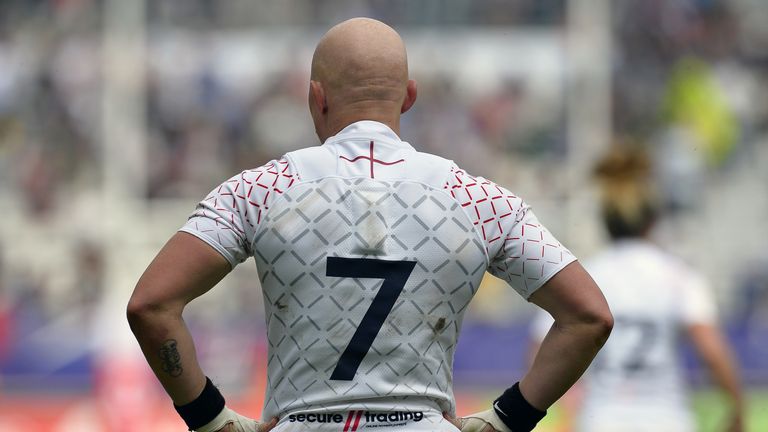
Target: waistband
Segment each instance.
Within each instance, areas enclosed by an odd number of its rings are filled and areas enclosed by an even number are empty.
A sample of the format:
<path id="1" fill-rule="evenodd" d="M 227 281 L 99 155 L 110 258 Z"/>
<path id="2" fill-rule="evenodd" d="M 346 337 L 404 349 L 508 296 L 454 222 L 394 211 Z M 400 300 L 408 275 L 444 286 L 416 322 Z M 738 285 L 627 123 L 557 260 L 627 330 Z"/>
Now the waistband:
<path id="1" fill-rule="evenodd" d="M 276 432 L 295 432 L 306 431 L 343 432 L 380 431 L 385 432 L 408 431 L 453 432 L 458 430 L 444 419 L 441 412 L 434 410 L 429 410 L 398 408 L 397 409 L 383 410 L 356 409 L 345 411 L 311 412 L 296 412 L 283 416 L 274 430 Z"/>

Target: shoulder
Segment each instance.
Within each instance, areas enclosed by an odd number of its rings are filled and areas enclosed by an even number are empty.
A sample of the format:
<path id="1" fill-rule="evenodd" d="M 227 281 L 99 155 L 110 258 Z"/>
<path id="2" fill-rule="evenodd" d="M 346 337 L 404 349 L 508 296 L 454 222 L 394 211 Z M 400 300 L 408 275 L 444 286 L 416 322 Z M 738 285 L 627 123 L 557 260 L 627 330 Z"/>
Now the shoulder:
<path id="1" fill-rule="evenodd" d="M 330 148 L 326 146 L 312 146 L 286 153 L 282 158 L 287 164 L 292 172 L 298 179 L 308 181 L 322 177 L 330 171 L 334 171 L 333 168 L 337 164 L 336 156 Z"/>
<path id="2" fill-rule="evenodd" d="M 259 167 L 243 171 L 238 175 L 244 183 L 262 188 L 276 187 L 280 189 L 286 189 L 299 180 L 299 176 L 295 166 L 291 163 L 285 155 L 280 158 L 273 160 Z"/>
<path id="3" fill-rule="evenodd" d="M 698 285 L 703 284 L 705 279 L 702 273 L 696 269 L 693 265 L 680 256 L 669 251 L 658 245 L 650 245 L 647 249 L 648 259 L 653 260 L 656 266 L 661 267 L 668 273 L 669 277 L 675 280 L 679 283 L 692 283 Z"/>
<path id="4" fill-rule="evenodd" d="M 260 206 L 265 206 L 270 200 L 283 193 L 298 182 L 300 178 L 298 172 L 285 156 L 278 159 L 273 160 L 259 167 L 243 171 L 223 184 L 235 189 L 234 197 L 246 201 L 251 205 Z"/>
<path id="5" fill-rule="evenodd" d="M 300 181 L 298 172 L 285 156 L 258 167 L 242 171 L 222 183 L 210 192 L 198 208 L 196 215 L 207 210 L 215 210 L 218 216 L 226 217 L 233 220 L 240 219 L 246 222 L 251 227 L 258 225 L 262 218 L 263 212 L 269 209 L 273 201 Z"/>
<path id="6" fill-rule="evenodd" d="M 706 280 L 702 273 L 679 256 L 666 250 L 662 247 L 651 242 L 641 241 L 635 241 L 631 243 L 621 242 L 613 244 L 585 262 L 585 268 L 598 279 L 606 278 L 623 279 L 627 269 L 642 270 L 644 280 L 653 280 L 664 286 L 670 287 L 676 291 L 685 291 L 690 287 L 698 288 L 706 285 Z"/>
<path id="7" fill-rule="evenodd" d="M 408 157 L 409 169 L 409 175 L 413 180 L 430 185 L 436 188 L 445 188 L 446 181 L 450 176 L 452 172 L 452 167 L 456 165 L 453 161 L 433 154 L 416 151 L 411 151 Z"/>
<path id="8" fill-rule="evenodd" d="M 490 180 L 480 176 L 474 176 L 468 173 L 457 165 L 451 162 L 449 174 L 443 186 L 465 209 L 471 210 L 478 220 L 486 220 L 491 217 L 495 219 L 504 219 L 514 215 L 527 206 L 522 199 L 507 189 Z"/>

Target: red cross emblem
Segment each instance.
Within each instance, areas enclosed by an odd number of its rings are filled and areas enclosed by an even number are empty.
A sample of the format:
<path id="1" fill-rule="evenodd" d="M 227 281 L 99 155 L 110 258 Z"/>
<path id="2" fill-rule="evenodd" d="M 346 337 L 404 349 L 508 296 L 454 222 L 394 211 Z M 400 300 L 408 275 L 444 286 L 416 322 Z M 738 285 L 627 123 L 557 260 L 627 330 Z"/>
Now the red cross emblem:
<path id="1" fill-rule="evenodd" d="M 340 158 L 349 162 L 353 163 L 361 159 L 369 161 L 370 167 L 370 174 L 371 178 L 375 178 L 374 175 L 374 164 L 378 163 L 384 165 L 392 165 L 404 162 L 404 158 L 399 160 L 391 162 L 387 162 L 374 158 L 374 141 L 371 141 L 370 144 L 369 156 L 358 156 L 352 159 L 350 159 L 344 156 L 340 156 Z"/>

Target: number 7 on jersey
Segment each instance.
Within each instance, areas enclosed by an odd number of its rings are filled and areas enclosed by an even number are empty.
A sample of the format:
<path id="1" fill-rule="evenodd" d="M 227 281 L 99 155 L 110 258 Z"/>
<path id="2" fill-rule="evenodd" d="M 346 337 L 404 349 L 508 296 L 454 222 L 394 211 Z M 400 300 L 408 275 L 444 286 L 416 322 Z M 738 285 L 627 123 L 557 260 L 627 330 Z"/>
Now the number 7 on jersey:
<path id="1" fill-rule="evenodd" d="M 355 258 L 327 257 L 327 263 L 326 276 L 335 277 L 369 278 L 384 279 L 384 281 L 339 360 L 330 378 L 332 380 L 352 380 L 363 359 L 367 353 L 404 287 L 416 263 L 415 261 L 391 261 L 375 259 Z"/>

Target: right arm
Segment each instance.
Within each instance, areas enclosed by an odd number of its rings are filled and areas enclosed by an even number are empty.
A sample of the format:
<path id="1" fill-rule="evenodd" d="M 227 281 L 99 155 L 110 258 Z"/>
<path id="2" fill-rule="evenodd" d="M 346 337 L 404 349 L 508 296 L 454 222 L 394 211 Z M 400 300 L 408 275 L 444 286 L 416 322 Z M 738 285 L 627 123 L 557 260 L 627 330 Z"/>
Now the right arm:
<path id="1" fill-rule="evenodd" d="M 610 334 L 613 324 L 613 318 L 602 292 L 582 266 L 577 262 L 573 262 L 564 268 L 530 296 L 530 301 L 550 313 L 554 319 L 554 324 L 542 342 L 529 370 L 520 383 L 520 390 L 529 403 L 540 410 L 545 410 L 561 397 L 578 379 L 587 368 Z"/>

